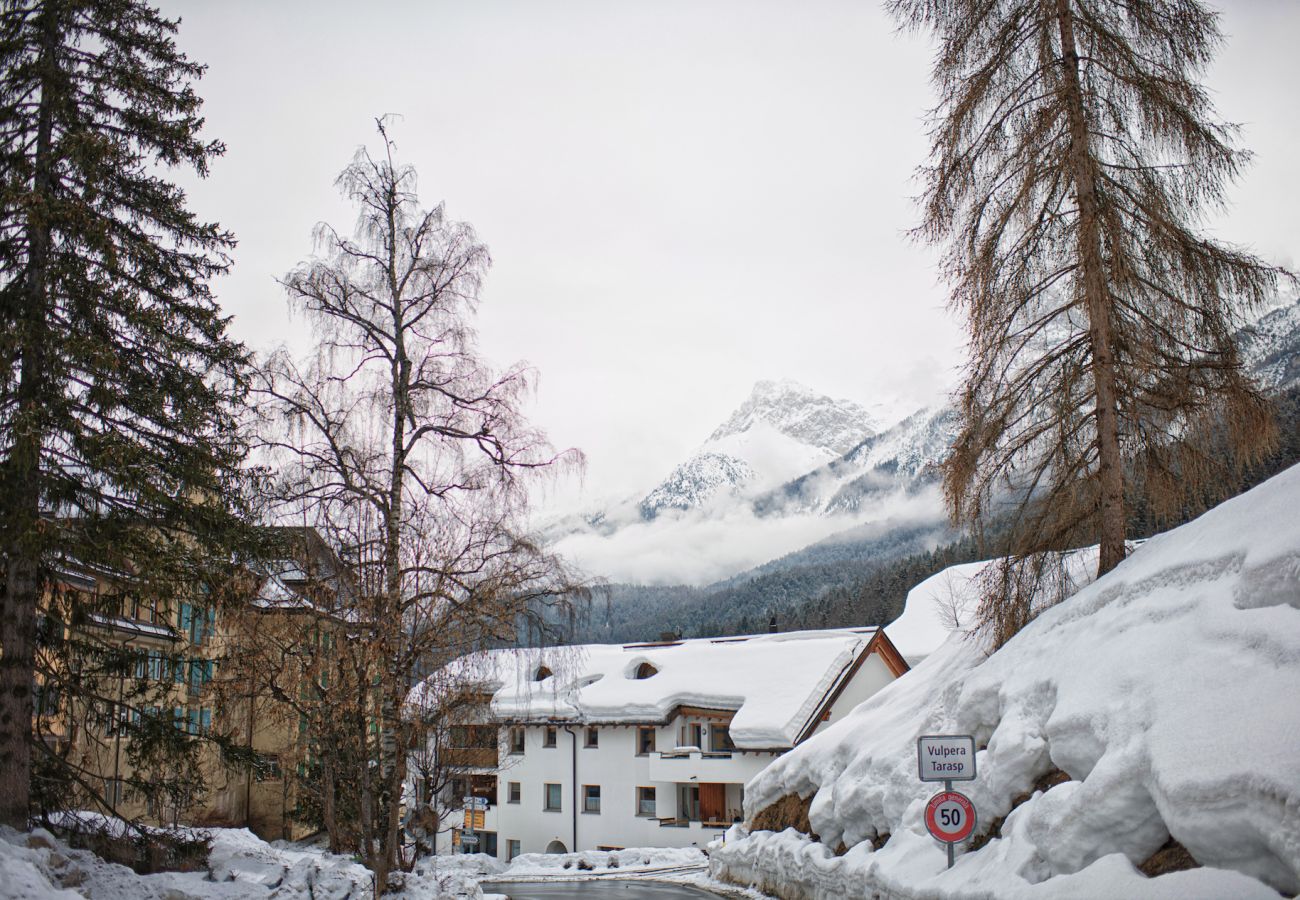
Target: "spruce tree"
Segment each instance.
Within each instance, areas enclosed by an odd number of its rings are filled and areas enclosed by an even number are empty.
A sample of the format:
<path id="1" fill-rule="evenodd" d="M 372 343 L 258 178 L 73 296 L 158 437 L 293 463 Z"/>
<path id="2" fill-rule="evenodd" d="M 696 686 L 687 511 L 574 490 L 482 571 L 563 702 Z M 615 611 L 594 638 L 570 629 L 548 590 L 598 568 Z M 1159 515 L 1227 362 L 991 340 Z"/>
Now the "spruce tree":
<path id="1" fill-rule="evenodd" d="M 1204 216 L 1222 203 L 1226 186 L 1249 158 L 1234 146 L 1234 128 L 1219 121 L 1199 77 L 1221 40 L 1216 15 L 1197 0 L 891 0 L 889 8 L 904 25 L 932 30 L 938 40 L 932 76 L 938 90 L 920 236 L 944 246 L 943 272 L 952 285 L 952 304 L 967 317 L 971 354 L 960 395 L 961 430 L 945 472 L 947 500 L 956 520 L 985 521 L 1008 497 L 1020 504 L 1007 547 L 1018 560 L 1060 546 L 1099 542 L 1101 574 L 1124 559 L 1126 508 L 1136 493 L 1166 510 L 1233 480 L 1232 470 L 1264 453 L 1275 435 L 1266 402 L 1243 373 L 1233 337 L 1245 310 L 1267 298 L 1288 274 L 1199 231 Z"/>
<path id="2" fill-rule="evenodd" d="M 244 529 L 234 512 L 244 454 L 235 416 L 245 388 L 245 351 L 230 338 L 207 282 L 228 266 L 233 236 L 187 210 L 185 192 L 167 177 L 177 167 L 204 175 L 223 146 L 201 138 L 200 100 L 191 86 L 203 71 L 174 45 L 177 25 L 140 0 L 15 0 L 0 7 L 0 410 L 0 823 L 25 827 L 34 752 L 43 766 L 75 765 L 33 736 L 33 686 L 39 648 L 38 617 L 53 645 L 117 599 L 64 592 L 61 570 L 78 566 L 116 573 L 119 589 L 146 600 L 217 595 Z M 84 670 L 75 682 L 64 667 L 40 673 L 67 692 L 96 683 Z M 82 656 L 120 670 L 126 662 L 106 646 Z M 70 778 L 90 788 L 89 773 L 71 771 Z"/>

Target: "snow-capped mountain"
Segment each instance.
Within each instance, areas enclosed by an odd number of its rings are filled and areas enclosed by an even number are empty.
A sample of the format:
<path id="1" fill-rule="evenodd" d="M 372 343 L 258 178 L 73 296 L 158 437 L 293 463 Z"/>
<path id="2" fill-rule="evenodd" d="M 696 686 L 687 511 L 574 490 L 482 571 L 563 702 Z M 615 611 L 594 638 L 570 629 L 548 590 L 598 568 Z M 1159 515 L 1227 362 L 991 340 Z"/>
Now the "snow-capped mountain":
<path id="1" fill-rule="evenodd" d="M 856 512 L 868 499 L 899 491 L 910 491 L 932 479 L 935 468 L 945 458 L 956 431 L 957 416 L 952 407 L 944 405 L 922 409 L 884 431 L 866 438 L 845 454 L 754 499 L 755 511 L 761 515 L 797 513 L 819 513 L 828 514 Z"/>
<path id="2" fill-rule="evenodd" d="M 866 409 L 852 401 L 831 399 L 790 380 L 757 382 L 749 398 L 717 429 L 699 449 L 647 495 L 640 504 L 641 515 L 648 520 L 667 509 L 686 510 L 697 508 L 720 496 L 733 492 L 749 493 L 769 489 L 837 458 L 875 433 L 876 421 Z"/>
<path id="3" fill-rule="evenodd" d="M 1272 310 L 1239 333 L 1238 340 L 1244 363 L 1266 391 L 1281 391 L 1300 386 L 1300 298 Z"/>

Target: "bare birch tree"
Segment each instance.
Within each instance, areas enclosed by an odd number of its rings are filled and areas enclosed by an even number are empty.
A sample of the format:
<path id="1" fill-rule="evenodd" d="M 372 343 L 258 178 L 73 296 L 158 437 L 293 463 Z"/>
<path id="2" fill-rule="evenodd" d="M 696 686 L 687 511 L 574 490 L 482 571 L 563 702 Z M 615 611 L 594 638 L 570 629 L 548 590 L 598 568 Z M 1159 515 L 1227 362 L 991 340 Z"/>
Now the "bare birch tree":
<path id="1" fill-rule="evenodd" d="M 1138 490 L 1149 503 L 1171 509 L 1264 452 L 1275 437 L 1269 406 L 1243 373 L 1233 339 L 1243 311 L 1266 299 L 1288 273 L 1197 231 L 1206 213 L 1222 205 L 1225 187 L 1250 157 L 1233 145 L 1235 128 L 1217 120 L 1206 88 L 1197 81 L 1220 41 L 1216 15 L 1196 0 L 890 0 L 889 9 L 905 26 L 933 31 L 939 42 L 932 71 L 940 102 L 933 115 L 921 237 L 944 246 L 943 272 L 952 285 L 952 305 L 966 315 L 971 353 L 960 395 L 962 427 L 944 476 L 948 507 L 957 521 L 983 522 L 1008 498 L 1017 506 L 1008 540 L 1012 561 L 1079 543 L 1100 542 L 1099 574 L 1109 571 L 1125 557 L 1126 504 Z"/>
<path id="2" fill-rule="evenodd" d="M 316 231 L 318 254 L 283 280 L 291 302 L 317 331 L 316 353 L 301 367 L 284 352 L 269 360 L 260 390 L 269 416 L 284 427 L 266 446 L 284 459 L 281 499 L 334 541 L 357 579 L 355 607 L 346 611 L 354 635 L 351 650 L 365 714 L 359 722 L 369 758 L 359 774 L 362 856 L 376 874 L 376 893 L 382 892 L 399 860 L 399 808 L 414 720 L 403 712 L 416 676 L 470 650 L 515 638 L 521 616 L 546 604 L 566 604 L 582 596 L 560 564 L 520 534 L 530 475 L 581 461 L 576 451 L 554 455 L 541 434 L 528 427 L 518 403 L 529 387 L 529 371 L 519 367 L 495 374 L 477 354 L 471 322 L 489 255 L 468 225 L 448 219 L 442 207 L 419 210 L 413 170 L 395 163 L 394 148 L 381 121 L 382 155 L 361 150 L 337 182 L 360 212 L 351 238 L 324 224 Z"/>

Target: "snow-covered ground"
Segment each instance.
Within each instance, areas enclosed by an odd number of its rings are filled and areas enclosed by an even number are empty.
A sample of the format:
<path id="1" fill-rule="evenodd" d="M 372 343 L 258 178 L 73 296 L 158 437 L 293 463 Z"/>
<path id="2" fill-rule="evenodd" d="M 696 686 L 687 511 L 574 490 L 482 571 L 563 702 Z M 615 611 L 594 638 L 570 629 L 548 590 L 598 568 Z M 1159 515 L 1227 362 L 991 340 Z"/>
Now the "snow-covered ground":
<path id="1" fill-rule="evenodd" d="M 1295 467 L 1187 525 L 1148 541 L 1121 566 L 1042 615 L 997 653 L 989 655 L 978 639 L 956 632 L 925 661 L 822 734 L 774 762 L 746 787 L 747 818 L 785 795 L 812 796 L 809 818 L 818 843 L 793 831 L 747 835 L 735 828 L 727 845 L 712 848 L 712 871 L 740 883 L 785 883 L 783 896 L 816 898 L 873 896 L 958 897 L 1271 897 L 1300 890 L 1300 519 L 1300 467 Z M 937 788 L 917 780 L 916 737 L 933 733 L 973 734 L 977 742 L 978 779 L 958 787 L 973 799 L 982 826 L 1004 816 L 999 836 L 946 871 L 946 851 L 925 832 L 922 807 Z M 1147 878 L 1135 868 L 1173 837 L 1203 867 Z M 1035 782 L 1059 769 L 1063 783 L 1035 792 Z"/>
<path id="2" fill-rule="evenodd" d="M 367 900 L 373 895 L 370 872 L 350 857 L 336 856 L 310 845 L 265 842 L 243 829 L 186 829 L 186 837 L 205 837 L 212 849 L 206 870 L 139 875 L 124 866 L 106 862 L 87 850 L 74 850 L 44 829 L 22 834 L 0 826 L 0 900 L 227 900 L 231 898 L 264 898 L 274 900 Z M 707 859 L 699 849 L 634 848 L 616 851 L 591 851 L 559 855 L 527 854 L 507 864 L 482 854 L 430 857 L 419 860 L 413 872 L 397 875 L 397 890 L 385 895 L 393 900 L 491 900 L 480 886 L 480 882 L 571 881 L 598 879 L 645 879 L 692 885 L 732 897 L 762 899 L 763 895 L 714 881 L 707 870 Z M 90 814 L 82 819 L 108 825 L 110 833 L 121 833 L 121 824 Z"/>

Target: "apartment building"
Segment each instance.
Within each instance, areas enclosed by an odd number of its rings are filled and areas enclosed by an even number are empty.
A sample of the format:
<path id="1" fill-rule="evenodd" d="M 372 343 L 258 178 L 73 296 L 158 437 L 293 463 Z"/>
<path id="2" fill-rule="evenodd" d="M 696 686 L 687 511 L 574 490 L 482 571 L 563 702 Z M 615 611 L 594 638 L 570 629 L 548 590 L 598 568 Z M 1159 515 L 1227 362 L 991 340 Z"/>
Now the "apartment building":
<path id="1" fill-rule="evenodd" d="M 419 748 L 426 757 L 438 753 L 456 773 L 440 793 L 420 783 L 419 767 L 412 766 L 411 798 L 436 810 L 438 852 L 476 851 L 508 860 L 521 853 L 623 848 L 701 846 L 743 817 L 744 785 L 775 758 L 828 726 L 908 669 L 881 628 L 852 628 L 622 645 L 592 645 L 544 650 L 495 651 L 462 661 L 459 672 L 442 672 L 412 692 L 411 708 L 433 710 L 449 684 L 471 682 L 484 698 L 477 719 L 448 729 L 443 746 Z"/>
<path id="2" fill-rule="evenodd" d="M 271 696 L 257 692 L 255 680 L 238 690 L 220 690 L 233 669 L 225 665 L 258 636 L 275 632 L 286 642 L 314 642 L 309 657 L 325 659 L 345 629 L 320 601 L 320 590 L 337 591 L 342 568 L 316 532 L 296 528 L 288 541 L 293 557 L 271 562 L 248 575 L 246 600 L 219 610 L 195 597 L 146 602 L 131 594 L 128 575 L 74 563 L 60 567 L 52 600 L 42 612 L 42 628 L 58 628 L 65 636 L 59 647 L 78 647 L 77 653 L 112 652 L 131 660 L 128 667 L 91 666 L 67 649 L 43 664 L 46 671 L 60 673 L 56 680 L 37 679 L 35 731 L 51 750 L 67 760 L 114 814 L 155 824 L 175 823 L 247 826 L 267 839 L 300 837 L 306 829 L 293 818 L 302 766 L 310 756 L 310 734 Z M 200 794 L 148 801 L 130 786 L 152 776 L 132 751 L 147 718 L 198 737 L 219 727 L 256 752 L 253 768 L 226 766 L 215 746 L 203 745 L 197 760 L 205 789 Z M 74 697 L 64 697 L 54 684 L 71 676 L 82 681 Z M 88 797 L 80 805 L 98 808 Z"/>

